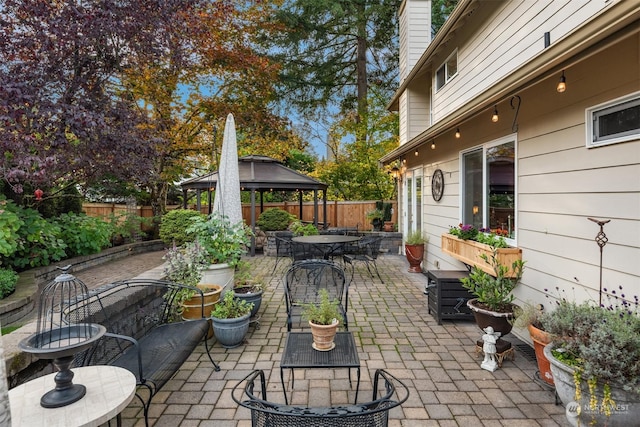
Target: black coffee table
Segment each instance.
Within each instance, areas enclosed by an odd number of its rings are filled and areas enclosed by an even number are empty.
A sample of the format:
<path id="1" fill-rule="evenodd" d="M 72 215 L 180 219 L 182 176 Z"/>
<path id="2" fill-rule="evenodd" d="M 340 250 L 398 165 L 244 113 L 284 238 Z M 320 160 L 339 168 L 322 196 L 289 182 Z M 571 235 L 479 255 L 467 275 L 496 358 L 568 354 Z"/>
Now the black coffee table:
<path id="1" fill-rule="evenodd" d="M 357 380 L 355 398 L 355 403 L 357 403 L 360 379 L 360 363 L 354 338 L 352 332 L 338 332 L 334 341 L 336 345 L 335 348 L 329 351 L 317 351 L 312 348 L 312 344 L 313 340 L 310 332 L 290 332 L 288 334 L 280 365 L 280 373 L 285 399 L 285 403 L 288 404 L 288 399 L 284 381 L 284 369 L 291 369 L 291 386 L 292 392 L 294 385 L 294 373 L 293 369 L 300 368 L 349 368 L 349 382 L 351 387 L 351 368 L 356 368 L 357 372 Z"/>

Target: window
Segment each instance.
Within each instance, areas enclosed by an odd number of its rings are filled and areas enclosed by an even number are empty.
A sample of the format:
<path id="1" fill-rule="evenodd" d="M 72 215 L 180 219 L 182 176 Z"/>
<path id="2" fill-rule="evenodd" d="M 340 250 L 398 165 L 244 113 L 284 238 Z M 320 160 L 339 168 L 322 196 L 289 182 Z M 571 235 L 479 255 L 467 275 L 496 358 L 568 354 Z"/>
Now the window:
<path id="1" fill-rule="evenodd" d="M 461 167 L 462 177 L 461 216 L 463 224 L 472 224 L 477 228 L 488 228 L 492 231 L 502 235 L 508 239 L 515 239 L 516 235 L 515 198 L 516 191 L 515 186 L 516 179 L 515 162 L 515 136 L 511 136 L 461 154 Z"/>
<path id="2" fill-rule="evenodd" d="M 587 147 L 590 148 L 636 139 L 640 137 L 640 93 L 636 93 L 625 97 L 617 99 L 607 103 L 596 106 L 586 110 L 587 130 Z"/>
<path id="3" fill-rule="evenodd" d="M 438 90 L 442 87 L 457 75 L 457 50 L 436 70 L 436 90 Z"/>

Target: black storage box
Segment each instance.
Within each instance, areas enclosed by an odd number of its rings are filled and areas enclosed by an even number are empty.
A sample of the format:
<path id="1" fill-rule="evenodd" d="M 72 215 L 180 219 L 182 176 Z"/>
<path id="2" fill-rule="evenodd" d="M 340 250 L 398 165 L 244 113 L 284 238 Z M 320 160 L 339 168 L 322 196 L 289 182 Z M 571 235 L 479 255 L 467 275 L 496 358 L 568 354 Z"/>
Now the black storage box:
<path id="1" fill-rule="evenodd" d="M 440 325 L 443 319 L 448 320 L 474 320 L 473 314 L 467 306 L 466 301 L 475 297 L 463 288 L 460 279 L 467 277 L 469 273 L 465 271 L 432 270 L 427 272 L 428 282 L 427 288 L 428 302 L 428 312 L 433 315 Z"/>

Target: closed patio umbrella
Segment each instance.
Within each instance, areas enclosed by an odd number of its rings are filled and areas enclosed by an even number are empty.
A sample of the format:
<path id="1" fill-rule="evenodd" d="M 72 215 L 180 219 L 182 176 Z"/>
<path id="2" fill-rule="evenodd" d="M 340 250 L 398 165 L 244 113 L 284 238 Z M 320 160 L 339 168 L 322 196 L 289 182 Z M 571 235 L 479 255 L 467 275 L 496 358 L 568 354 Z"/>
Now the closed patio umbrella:
<path id="1" fill-rule="evenodd" d="M 237 144 L 234 116 L 229 112 L 226 121 L 223 140 L 221 156 L 219 166 L 219 176 L 216 188 L 213 210 L 218 212 L 227 217 L 233 225 L 242 221 L 242 213 L 240 191 L 240 183 L 238 165 Z"/>

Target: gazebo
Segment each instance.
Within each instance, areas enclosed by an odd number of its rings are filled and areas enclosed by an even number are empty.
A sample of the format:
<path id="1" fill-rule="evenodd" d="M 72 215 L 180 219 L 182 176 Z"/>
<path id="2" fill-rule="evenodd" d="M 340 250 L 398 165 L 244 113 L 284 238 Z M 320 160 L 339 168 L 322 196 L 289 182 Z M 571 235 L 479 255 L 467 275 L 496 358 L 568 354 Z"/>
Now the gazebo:
<path id="1" fill-rule="evenodd" d="M 318 191 L 323 190 L 323 217 L 326 226 L 327 210 L 327 189 L 328 185 L 285 166 L 277 160 L 270 157 L 251 155 L 238 158 L 239 174 L 241 191 L 251 191 L 251 227 L 255 234 L 256 214 L 256 191 L 260 196 L 260 212 L 264 211 L 263 196 L 264 192 L 281 191 L 296 191 L 299 195 L 299 215 L 302 220 L 302 209 L 303 201 L 302 196 L 305 191 L 313 191 L 314 209 L 314 225 L 318 228 Z M 181 184 L 184 202 L 183 208 L 187 208 L 187 196 L 189 190 L 195 190 L 197 194 L 197 210 L 201 209 L 200 196 L 203 191 L 208 192 L 209 204 L 209 213 L 211 213 L 212 203 L 211 191 L 215 190 L 218 179 L 218 170 L 186 181 Z M 255 241 L 252 241 L 251 255 L 255 255 Z"/>

